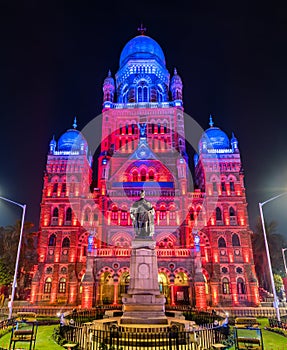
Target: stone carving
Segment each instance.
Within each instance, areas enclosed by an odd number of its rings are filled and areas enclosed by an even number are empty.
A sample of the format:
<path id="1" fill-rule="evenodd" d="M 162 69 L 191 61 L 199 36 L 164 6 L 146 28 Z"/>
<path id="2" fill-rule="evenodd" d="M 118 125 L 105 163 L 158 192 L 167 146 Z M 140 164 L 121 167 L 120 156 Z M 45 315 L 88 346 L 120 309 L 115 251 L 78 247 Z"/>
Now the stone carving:
<path id="1" fill-rule="evenodd" d="M 135 231 L 136 237 L 144 238 L 153 236 L 154 232 L 154 218 L 155 212 L 153 207 L 151 203 L 145 199 L 145 192 L 143 189 L 140 194 L 141 198 L 134 203 L 130 209 L 130 214 L 133 224 Z"/>

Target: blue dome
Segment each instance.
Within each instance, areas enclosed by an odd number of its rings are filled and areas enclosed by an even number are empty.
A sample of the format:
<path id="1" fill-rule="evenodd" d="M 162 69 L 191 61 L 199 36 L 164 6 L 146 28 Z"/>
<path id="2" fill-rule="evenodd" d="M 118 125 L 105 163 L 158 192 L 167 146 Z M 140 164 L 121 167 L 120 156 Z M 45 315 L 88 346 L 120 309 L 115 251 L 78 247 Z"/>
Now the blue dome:
<path id="1" fill-rule="evenodd" d="M 203 149 L 203 143 L 205 143 L 207 148 L 222 149 L 228 149 L 230 148 L 230 144 L 228 136 L 220 129 L 217 127 L 211 127 L 205 131 L 200 140 L 199 145 L 199 149 Z"/>
<path id="2" fill-rule="evenodd" d="M 58 147 L 59 151 L 67 151 L 84 149 L 85 151 L 87 148 L 87 142 L 83 136 L 78 130 L 74 129 L 68 129 L 60 138 L 58 142 Z"/>
<path id="3" fill-rule="evenodd" d="M 161 48 L 157 42 L 148 36 L 143 35 L 139 35 L 130 40 L 125 46 L 122 51 L 120 57 L 120 68 L 126 63 L 128 59 L 133 58 L 144 59 L 148 59 L 155 58 L 160 61 L 161 64 L 165 65 L 165 57 L 163 52 Z"/>

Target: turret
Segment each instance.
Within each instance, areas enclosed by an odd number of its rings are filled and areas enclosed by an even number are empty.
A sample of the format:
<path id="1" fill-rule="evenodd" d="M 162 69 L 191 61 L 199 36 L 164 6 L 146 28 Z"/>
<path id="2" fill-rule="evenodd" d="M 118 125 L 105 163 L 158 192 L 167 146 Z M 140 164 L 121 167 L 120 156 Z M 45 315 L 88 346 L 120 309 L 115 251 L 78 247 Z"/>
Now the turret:
<path id="1" fill-rule="evenodd" d="M 173 101 L 176 100 L 182 100 L 182 90 L 183 86 L 182 81 L 180 77 L 177 73 L 177 71 L 175 67 L 174 70 L 174 74 L 171 80 L 170 86 L 171 96 Z"/>
<path id="2" fill-rule="evenodd" d="M 115 85 L 114 80 L 111 75 L 111 71 L 109 69 L 108 75 L 104 81 L 103 88 L 104 96 L 104 100 L 103 98 L 104 103 L 107 102 L 113 102 L 114 100 Z"/>

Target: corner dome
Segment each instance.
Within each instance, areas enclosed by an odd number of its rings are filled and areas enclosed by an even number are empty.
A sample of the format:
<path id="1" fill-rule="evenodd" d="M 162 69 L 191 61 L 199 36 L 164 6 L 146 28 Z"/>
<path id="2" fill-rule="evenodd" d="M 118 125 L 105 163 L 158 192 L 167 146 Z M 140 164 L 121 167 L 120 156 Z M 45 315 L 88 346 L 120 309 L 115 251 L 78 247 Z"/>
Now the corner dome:
<path id="1" fill-rule="evenodd" d="M 87 141 L 79 131 L 75 129 L 69 129 L 61 136 L 58 142 L 58 147 L 59 151 L 83 150 L 85 149 L 86 151 L 87 147 Z"/>
<path id="2" fill-rule="evenodd" d="M 165 66 L 165 57 L 163 52 L 159 44 L 153 39 L 148 36 L 144 35 L 139 35 L 130 40 L 125 46 L 122 51 L 120 57 L 120 68 L 130 59 L 150 59 L 154 58 L 158 60 L 161 64 Z"/>
<path id="3" fill-rule="evenodd" d="M 199 149 L 203 150 L 203 143 L 205 143 L 206 147 L 206 148 L 223 149 L 228 149 L 230 148 L 230 144 L 228 136 L 221 129 L 217 127 L 212 126 L 204 132 L 199 142 Z"/>

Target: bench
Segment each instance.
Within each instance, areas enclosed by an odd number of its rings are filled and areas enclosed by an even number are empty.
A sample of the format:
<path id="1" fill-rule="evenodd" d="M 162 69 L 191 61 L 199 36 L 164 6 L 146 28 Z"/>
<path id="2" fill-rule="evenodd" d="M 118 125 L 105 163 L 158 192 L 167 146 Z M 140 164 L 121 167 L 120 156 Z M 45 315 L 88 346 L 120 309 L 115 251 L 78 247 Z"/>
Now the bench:
<path id="1" fill-rule="evenodd" d="M 240 337 L 239 336 L 237 340 L 238 348 L 240 350 L 247 349 L 251 349 L 255 350 L 256 349 L 262 349 L 260 339 L 254 338 Z"/>
<path id="2" fill-rule="evenodd" d="M 250 328 L 248 327 L 257 328 L 259 325 L 257 319 L 254 317 L 237 317 L 235 320 L 235 327 L 240 328 Z"/>

